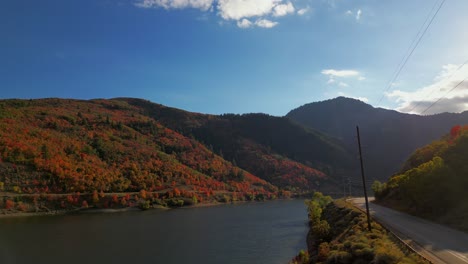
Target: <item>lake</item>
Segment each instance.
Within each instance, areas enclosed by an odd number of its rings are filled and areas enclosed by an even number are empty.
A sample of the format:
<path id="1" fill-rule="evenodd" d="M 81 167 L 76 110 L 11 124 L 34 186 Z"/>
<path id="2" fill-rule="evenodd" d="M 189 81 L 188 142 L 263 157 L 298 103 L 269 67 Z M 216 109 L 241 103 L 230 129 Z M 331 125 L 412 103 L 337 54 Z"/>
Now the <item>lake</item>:
<path id="1" fill-rule="evenodd" d="M 258 202 L 195 208 L 185 208 L 170 210 L 152 210 L 141 212 L 131 212 L 107 214 L 90 214 L 13 218 L 0 219 L 0 264 L 42 263 L 77 263 L 81 264 L 94 263 L 172 263 L 235 264 L 246 263 L 285 264 L 295 256 L 299 250 L 306 248 L 306 235 L 308 231 L 306 209 L 302 200 L 279 200 L 281 201 Z"/>

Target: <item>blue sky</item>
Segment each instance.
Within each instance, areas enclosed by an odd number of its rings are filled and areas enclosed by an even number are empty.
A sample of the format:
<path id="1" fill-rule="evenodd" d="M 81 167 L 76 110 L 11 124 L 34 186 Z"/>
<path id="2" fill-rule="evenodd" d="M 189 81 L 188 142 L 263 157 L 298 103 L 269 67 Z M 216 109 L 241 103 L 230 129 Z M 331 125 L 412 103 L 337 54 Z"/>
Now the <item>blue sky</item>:
<path id="1" fill-rule="evenodd" d="M 468 58 L 468 15 L 468 0 L 447 0 L 396 82 L 386 89 L 388 82 L 421 27 L 435 5 L 442 1 L 416 0 L 409 1 L 345 0 L 85 0 L 6 0 L 0 2 L 0 98 L 32 98 L 55 97 L 87 99 L 95 98 L 136 97 L 191 111 L 216 114 L 229 113 L 265 112 L 274 115 L 284 115 L 290 110 L 306 103 L 332 98 L 342 95 L 361 99 L 373 105 L 409 112 L 419 113 L 432 102 L 445 95 L 445 99 L 424 114 L 448 111 L 454 112 L 468 110 L 468 86 L 465 81 L 454 91 L 446 93 L 456 84 L 468 76 L 468 67 L 461 66 Z"/>

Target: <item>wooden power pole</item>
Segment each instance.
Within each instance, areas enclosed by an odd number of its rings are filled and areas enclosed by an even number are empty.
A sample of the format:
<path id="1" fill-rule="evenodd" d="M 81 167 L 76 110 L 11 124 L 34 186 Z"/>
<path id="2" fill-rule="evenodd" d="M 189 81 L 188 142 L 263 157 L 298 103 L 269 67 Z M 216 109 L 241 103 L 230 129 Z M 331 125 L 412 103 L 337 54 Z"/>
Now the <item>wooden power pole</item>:
<path id="1" fill-rule="evenodd" d="M 356 126 L 357 132 L 358 142 L 359 150 L 360 162 L 361 172 L 363 184 L 364 193 L 365 197 L 366 208 L 368 227 L 369 231 L 372 231 L 371 225 L 369 208 L 367 191 L 366 186 L 365 176 L 364 171 L 363 159 L 361 145 L 360 137 L 359 126 Z"/>

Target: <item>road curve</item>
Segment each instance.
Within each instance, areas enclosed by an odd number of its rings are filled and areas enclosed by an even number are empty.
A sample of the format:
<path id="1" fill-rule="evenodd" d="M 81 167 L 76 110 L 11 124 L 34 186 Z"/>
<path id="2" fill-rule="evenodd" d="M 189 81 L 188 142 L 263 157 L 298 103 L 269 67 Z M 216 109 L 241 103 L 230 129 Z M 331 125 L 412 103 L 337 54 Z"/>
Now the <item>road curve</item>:
<path id="1" fill-rule="evenodd" d="M 460 231 L 419 218 L 372 203 L 369 204 L 371 215 L 373 217 L 390 230 L 397 234 L 403 240 L 413 246 L 415 250 L 434 263 L 468 264 L 468 234 Z M 359 208 L 365 210 L 365 202 L 364 198 L 354 198 L 348 200 Z"/>

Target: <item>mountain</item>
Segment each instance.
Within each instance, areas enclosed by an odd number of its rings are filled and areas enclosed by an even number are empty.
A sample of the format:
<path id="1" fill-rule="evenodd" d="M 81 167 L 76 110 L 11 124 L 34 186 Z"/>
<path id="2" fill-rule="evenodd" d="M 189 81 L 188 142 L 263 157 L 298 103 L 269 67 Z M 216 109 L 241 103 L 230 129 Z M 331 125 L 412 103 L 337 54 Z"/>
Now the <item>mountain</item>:
<path id="1" fill-rule="evenodd" d="M 468 111 L 460 114 L 446 113 L 428 116 L 423 116 L 401 113 L 396 111 L 373 107 L 358 100 L 342 97 L 333 99 L 304 105 L 289 112 L 286 117 L 302 125 L 340 139 L 351 152 L 357 153 L 356 125 L 359 125 L 367 174 L 369 178 L 384 180 L 401 169 L 401 165 L 414 150 L 444 135 L 446 128 L 459 124 L 468 123 Z"/>
<path id="2" fill-rule="evenodd" d="M 350 162 L 349 155 L 339 141 L 314 130 L 305 128 L 284 117 L 275 117 L 262 114 L 232 115 L 215 116 L 189 112 L 153 103 L 145 100 L 128 98 L 84 100 L 52 99 L 31 100 L 0 100 L 0 196 L 12 198 L 31 207 L 20 206 L 26 211 L 37 210 L 39 201 L 47 208 L 69 208 L 94 201 L 95 206 L 122 206 L 134 203 L 180 204 L 180 198 L 186 201 L 214 200 L 218 201 L 264 199 L 303 193 L 319 189 L 326 192 L 337 192 L 337 179 L 348 170 Z M 7 198 L 0 198 L 0 208 Z"/>
<path id="3" fill-rule="evenodd" d="M 456 126 L 451 129 L 450 134 L 415 151 L 405 163 L 402 170 L 383 184 L 376 182 L 373 187 L 377 201 L 385 205 L 452 226 L 463 230 L 468 231 L 466 220 L 468 216 L 468 194 L 465 189 L 468 184 L 468 164 L 466 160 L 468 153 L 468 126 Z"/>
<path id="4" fill-rule="evenodd" d="M 277 187 L 232 164 L 213 152 L 196 140 L 187 137 L 163 125 L 156 119 L 142 114 L 143 110 L 122 101 L 112 100 L 93 100 L 87 101 L 56 99 L 44 99 L 40 100 L 0 100 L 0 192 L 13 193 L 24 195 L 70 194 L 78 192 L 86 194 L 93 192 L 113 193 L 150 192 L 165 198 L 179 197 L 203 199 L 224 199 L 224 195 L 241 199 L 253 197 L 261 199 L 280 195 Z"/>
<path id="5" fill-rule="evenodd" d="M 352 166 L 352 161 L 348 152 L 341 142 L 315 130 L 305 128 L 284 117 L 276 117 L 263 114 L 251 114 L 239 115 L 229 114 L 217 116 L 193 113 L 152 103 L 141 99 L 124 98 L 118 99 L 140 108 L 149 116 L 156 118 L 164 125 L 187 136 L 198 140 L 218 154 L 240 167 L 278 186 L 295 192 L 308 191 L 315 189 L 320 189 L 324 191 L 336 191 L 338 187 L 336 183 Z"/>

